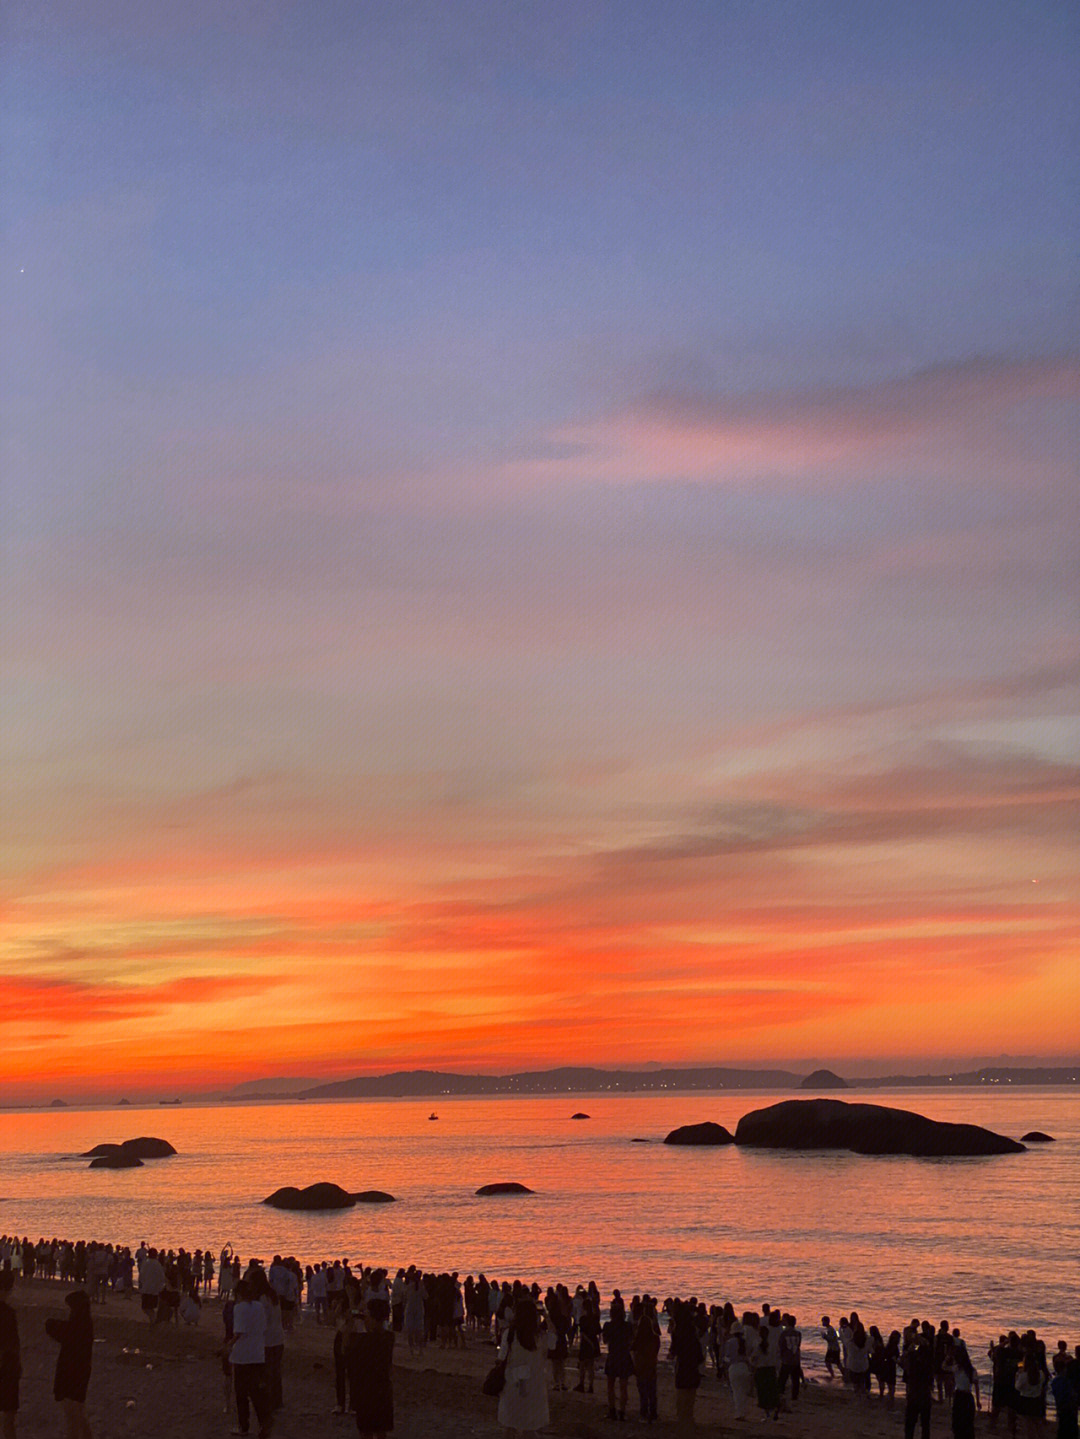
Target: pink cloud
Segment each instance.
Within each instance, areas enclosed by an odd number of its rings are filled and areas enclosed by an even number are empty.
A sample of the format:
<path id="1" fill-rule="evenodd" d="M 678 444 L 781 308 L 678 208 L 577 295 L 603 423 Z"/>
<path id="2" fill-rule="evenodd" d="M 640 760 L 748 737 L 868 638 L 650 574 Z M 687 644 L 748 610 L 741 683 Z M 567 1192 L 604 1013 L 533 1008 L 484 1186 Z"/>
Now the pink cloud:
<path id="1" fill-rule="evenodd" d="M 1060 470 L 1061 455 L 1037 461 L 1023 418 L 1026 407 L 1080 400 L 1080 360 L 1069 356 L 1035 361 L 976 360 L 937 367 L 874 385 L 729 396 L 665 391 L 648 394 L 620 412 L 588 424 L 567 427 L 546 438 L 537 457 L 509 467 L 517 478 L 538 483 L 570 478 L 597 481 L 683 479 L 735 482 L 757 478 L 794 482 L 827 477 L 842 479 L 867 473 L 936 475 L 944 470 L 974 476 L 981 461 L 1024 465 L 1033 473 Z"/>

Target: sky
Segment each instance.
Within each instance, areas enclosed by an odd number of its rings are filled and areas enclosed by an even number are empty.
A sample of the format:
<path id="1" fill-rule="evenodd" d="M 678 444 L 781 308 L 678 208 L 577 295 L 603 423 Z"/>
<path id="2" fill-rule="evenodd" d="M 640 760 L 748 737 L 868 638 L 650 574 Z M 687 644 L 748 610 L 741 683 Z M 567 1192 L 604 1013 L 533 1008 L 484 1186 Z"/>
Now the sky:
<path id="1" fill-rule="evenodd" d="M 922 1061 L 995 1052 L 1075 1058 L 1080 1031 L 1078 317 L 1080 10 L 1062 0 L 915 0 L 902 6 L 717 0 L 286 4 L 279 0 L 11 0 L 4 17 L 0 380 L 3 958 L 0 968 L 0 1094 L 9 1102 L 199 1089 L 269 1075 L 338 1076 L 422 1067 L 499 1072 L 563 1064 Z"/>

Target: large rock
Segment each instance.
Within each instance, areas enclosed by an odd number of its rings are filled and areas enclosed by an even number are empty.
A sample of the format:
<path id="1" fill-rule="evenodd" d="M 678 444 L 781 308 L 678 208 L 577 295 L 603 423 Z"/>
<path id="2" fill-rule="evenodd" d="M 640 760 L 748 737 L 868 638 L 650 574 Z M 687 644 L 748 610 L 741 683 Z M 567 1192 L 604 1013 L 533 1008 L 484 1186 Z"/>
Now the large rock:
<path id="1" fill-rule="evenodd" d="M 686 1126 L 675 1129 L 666 1136 L 663 1142 L 670 1145 L 695 1146 L 718 1146 L 734 1143 L 734 1137 L 725 1127 L 713 1122 L 704 1122 Z"/>
<path id="2" fill-rule="evenodd" d="M 93 1169 L 127 1169 L 135 1167 L 142 1167 L 143 1161 L 136 1156 L 125 1152 L 117 1147 L 116 1152 L 97 1156 L 91 1159 L 89 1167 Z"/>
<path id="3" fill-rule="evenodd" d="M 1032 1131 L 1022 1135 L 1022 1141 L 1026 1143 L 1039 1143 L 1056 1142 L 1054 1137 L 1040 1131 Z"/>
<path id="4" fill-rule="evenodd" d="M 787 1100 L 743 1116 L 737 1127 L 734 1141 L 741 1146 L 807 1150 L 820 1149 L 845 1149 L 862 1154 L 905 1154 L 917 1156 L 989 1155 L 1022 1152 L 1025 1145 L 975 1125 L 936 1122 L 916 1113 L 872 1104 L 852 1103 L 831 1099 Z"/>
<path id="5" fill-rule="evenodd" d="M 535 1191 L 517 1182 L 501 1182 L 482 1186 L 475 1191 L 478 1196 L 485 1196 L 507 1194 L 531 1194 Z"/>
<path id="6" fill-rule="evenodd" d="M 827 1069 L 819 1069 L 806 1077 L 800 1084 L 800 1089 L 817 1091 L 824 1090 L 846 1089 L 850 1087 L 846 1081 L 834 1072 Z"/>
<path id="7" fill-rule="evenodd" d="M 372 1204 L 396 1202 L 395 1196 L 379 1190 L 368 1190 L 353 1193 L 352 1198 L 355 1203 Z"/>
<path id="8" fill-rule="evenodd" d="M 148 1159 L 168 1157 L 177 1154 L 176 1150 L 169 1142 L 159 1138 L 145 1136 L 124 1141 L 121 1146 L 124 1151 L 131 1153 L 142 1159 Z"/>
<path id="9" fill-rule="evenodd" d="M 301 1190 L 291 1186 L 280 1188 L 265 1199 L 264 1203 L 280 1209 L 318 1211 L 352 1207 L 355 1202 L 354 1196 L 336 1184 L 319 1181 Z"/>
<path id="10" fill-rule="evenodd" d="M 120 1144 L 112 1143 L 102 1143 L 85 1152 L 82 1157 L 103 1157 L 119 1153 L 129 1155 L 141 1160 L 167 1157 L 178 1153 L 169 1142 L 159 1138 L 145 1136 L 124 1141 Z"/>

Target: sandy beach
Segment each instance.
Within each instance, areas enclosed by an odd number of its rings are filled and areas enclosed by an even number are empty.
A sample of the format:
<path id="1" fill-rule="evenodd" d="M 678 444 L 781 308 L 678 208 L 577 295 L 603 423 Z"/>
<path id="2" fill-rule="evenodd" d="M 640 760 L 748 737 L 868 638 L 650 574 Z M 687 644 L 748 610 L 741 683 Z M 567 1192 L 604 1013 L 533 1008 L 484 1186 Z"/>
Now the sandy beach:
<path id="1" fill-rule="evenodd" d="M 110 1295 L 105 1306 L 94 1305 L 95 1353 L 87 1410 L 96 1439 L 215 1439 L 235 1427 L 235 1408 L 225 1413 L 219 1355 L 223 1331 L 218 1303 L 205 1304 L 199 1327 L 148 1324 L 137 1301 Z M 430 1349 L 411 1359 L 401 1343 L 394 1367 L 396 1435 L 404 1439 L 452 1439 L 459 1435 L 495 1439 L 503 1433 L 496 1421 L 496 1402 L 481 1395 L 480 1384 L 493 1360 L 493 1346 L 470 1337 L 464 1350 Z M 288 1337 L 284 1370 L 285 1411 L 277 1416 L 274 1433 L 280 1439 L 327 1439 L 356 1433 L 352 1416 L 334 1416 L 332 1330 L 307 1319 Z M 23 1374 L 19 1430 L 23 1436 L 61 1434 L 63 1425 L 51 1391 L 57 1346 L 43 1332 L 47 1314 L 64 1315 L 65 1285 L 36 1280 L 18 1285 L 10 1298 L 18 1313 L 23 1353 Z M 891 1411 L 874 1400 L 859 1403 L 837 1386 L 810 1381 L 791 1412 L 767 1428 L 803 1439 L 842 1435 L 847 1439 L 880 1439 L 901 1429 L 902 1396 Z M 595 1394 L 552 1393 L 550 1424 L 544 1433 L 569 1439 L 595 1439 L 636 1428 L 636 1393 L 632 1380 L 627 1423 L 608 1421 L 602 1379 Z M 755 1432 L 764 1421 L 734 1422 L 728 1389 L 707 1372 L 698 1395 L 698 1430 L 706 1436 Z M 675 1434 L 672 1371 L 662 1362 L 659 1386 L 660 1421 L 649 1428 L 657 1435 Z M 935 1411 L 935 1433 L 948 1433 L 947 1411 Z M 577 1382 L 571 1360 L 569 1383 Z"/>

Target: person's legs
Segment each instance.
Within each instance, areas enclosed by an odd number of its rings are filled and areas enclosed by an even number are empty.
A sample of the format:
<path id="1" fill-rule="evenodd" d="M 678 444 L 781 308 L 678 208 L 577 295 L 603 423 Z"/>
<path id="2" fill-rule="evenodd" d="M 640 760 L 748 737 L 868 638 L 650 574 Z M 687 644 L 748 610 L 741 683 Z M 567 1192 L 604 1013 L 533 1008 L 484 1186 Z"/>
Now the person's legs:
<path id="1" fill-rule="evenodd" d="M 247 1433 L 250 1425 L 250 1405 L 249 1372 L 252 1366 L 244 1364 L 234 1364 L 233 1371 L 237 1414 L 238 1428 L 242 1433 Z"/>
<path id="2" fill-rule="evenodd" d="M 694 1427 L 694 1410 L 697 1390 L 693 1388 L 685 1389 L 677 1388 L 675 1392 L 677 1428 L 680 1434 L 690 1433 Z"/>

